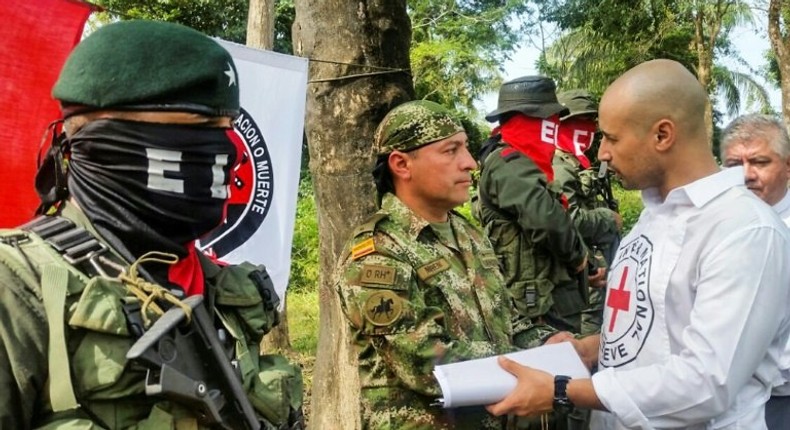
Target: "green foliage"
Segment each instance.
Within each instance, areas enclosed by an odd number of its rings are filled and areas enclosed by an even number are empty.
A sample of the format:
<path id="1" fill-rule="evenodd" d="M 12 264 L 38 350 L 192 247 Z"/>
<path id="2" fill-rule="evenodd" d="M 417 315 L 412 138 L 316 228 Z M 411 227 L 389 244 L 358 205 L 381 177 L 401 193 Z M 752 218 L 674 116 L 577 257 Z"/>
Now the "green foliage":
<path id="1" fill-rule="evenodd" d="M 95 4 L 103 7 L 107 11 L 97 14 L 97 21 L 104 23 L 117 19 L 147 19 L 180 23 L 198 30 L 208 35 L 243 44 L 246 39 L 246 31 L 249 0 L 94 0 Z M 288 53 L 292 53 L 291 28 L 295 16 L 293 0 L 277 0 L 275 6 L 276 13 L 275 22 L 275 51 Z"/>
<path id="2" fill-rule="evenodd" d="M 641 197 L 641 193 L 639 191 L 623 189 L 619 183 L 613 182 L 613 190 L 614 197 L 619 201 L 619 212 L 623 220 L 623 230 L 622 234 L 624 237 L 638 220 L 640 214 L 643 208 Z"/>
<path id="3" fill-rule="evenodd" d="M 468 137 L 468 148 L 473 157 L 477 158 L 479 152 L 483 143 L 488 137 L 491 131 L 490 126 L 486 123 L 482 122 L 481 120 L 475 119 L 465 114 L 459 114 L 460 119 Z"/>
<path id="4" fill-rule="evenodd" d="M 292 346 L 295 352 L 306 355 L 315 356 L 317 350 L 319 319 L 319 313 L 318 294 L 316 290 L 308 291 L 296 291 L 289 289 L 288 294 L 288 313 L 289 333 Z"/>
<path id="5" fill-rule="evenodd" d="M 248 0 L 95 0 L 97 4 L 107 9 L 110 14 L 118 14 L 120 19 L 147 19 L 180 23 L 196 29 L 210 35 L 239 43 L 243 43 L 246 37 L 246 23 L 248 7 Z M 110 20 L 109 15 L 98 19 L 106 21 Z"/>
<path id="6" fill-rule="evenodd" d="M 459 111 L 474 112 L 474 102 L 486 93 L 497 89 L 501 83 L 501 66 L 515 49 L 527 25 L 525 20 L 529 11 L 527 2 L 516 0 L 408 0 L 408 10 L 412 23 L 412 45 L 410 55 L 411 66 L 417 98 L 431 100 Z M 513 25 L 517 22 L 525 22 L 522 26 Z"/>
<path id="7" fill-rule="evenodd" d="M 539 61 L 539 70 L 557 81 L 559 89 L 585 88 L 600 96 L 609 84 L 626 70 L 644 61 L 655 58 L 669 58 L 679 61 L 691 70 L 697 62 L 690 48 L 694 33 L 692 22 L 682 18 L 682 12 L 677 0 L 553 0 L 539 2 L 544 18 L 558 27 L 563 33 L 546 51 Z"/>
<path id="8" fill-rule="evenodd" d="M 715 60 L 725 56 L 740 60 L 732 50 L 728 34 L 735 25 L 749 24 L 752 20 L 751 12 L 744 2 L 736 0 L 721 0 L 706 2 L 685 0 L 550 0 L 536 2 L 544 18 L 558 27 L 562 33 L 542 54 L 538 66 L 540 71 L 556 80 L 559 90 L 585 88 L 599 96 L 608 85 L 626 70 L 644 61 L 656 58 L 668 58 L 678 61 L 692 71 L 696 71 L 701 55 L 710 55 L 714 62 L 708 90 L 711 96 L 721 100 L 730 115 L 736 114 L 741 107 L 755 105 L 764 111 L 770 109 L 766 90 L 749 75 L 732 71 Z M 702 54 L 696 50 L 696 23 L 700 23 L 700 37 L 709 52 Z M 712 38 L 711 33 L 718 28 L 718 37 Z M 707 46 L 712 39 L 714 46 Z"/>
<path id="9" fill-rule="evenodd" d="M 308 177 L 303 177 L 299 185 L 296 215 L 291 255 L 291 262 L 290 279 L 288 288 L 289 292 L 305 293 L 317 290 L 319 275 L 319 248 L 317 214 L 313 191 L 312 180 Z M 289 297 L 289 309 L 292 304 Z"/>

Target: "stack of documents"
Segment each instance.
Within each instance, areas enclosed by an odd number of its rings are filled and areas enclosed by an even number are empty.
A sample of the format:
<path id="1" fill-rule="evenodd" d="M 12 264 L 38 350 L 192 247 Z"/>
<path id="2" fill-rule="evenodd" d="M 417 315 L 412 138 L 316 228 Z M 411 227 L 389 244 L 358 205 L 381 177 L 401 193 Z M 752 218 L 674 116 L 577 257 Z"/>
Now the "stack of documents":
<path id="1" fill-rule="evenodd" d="M 485 405 L 497 403 L 516 387 L 516 378 L 498 365 L 496 356 L 437 366 L 433 372 L 441 388 L 442 396 L 438 401 L 444 408 Z M 570 342 L 563 342 L 508 354 L 504 356 L 524 365 L 544 371 L 554 375 L 565 375 L 575 378 L 589 378 L 590 374 Z"/>

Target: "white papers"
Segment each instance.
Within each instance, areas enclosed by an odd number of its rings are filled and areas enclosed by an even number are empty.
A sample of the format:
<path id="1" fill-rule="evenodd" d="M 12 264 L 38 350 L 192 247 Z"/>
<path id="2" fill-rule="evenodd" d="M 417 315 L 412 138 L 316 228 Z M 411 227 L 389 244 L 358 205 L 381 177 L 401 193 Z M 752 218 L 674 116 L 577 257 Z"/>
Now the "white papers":
<path id="1" fill-rule="evenodd" d="M 503 399 L 516 385 L 516 378 L 498 365 L 496 356 L 437 366 L 433 372 L 440 385 L 443 397 L 438 400 L 445 408 L 493 404 Z M 570 342 L 564 342 L 506 354 L 505 356 L 524 365 L 545 371 L 553 375 L 565 375 L 575 378 L 589 378 L 590 374 Z"/>

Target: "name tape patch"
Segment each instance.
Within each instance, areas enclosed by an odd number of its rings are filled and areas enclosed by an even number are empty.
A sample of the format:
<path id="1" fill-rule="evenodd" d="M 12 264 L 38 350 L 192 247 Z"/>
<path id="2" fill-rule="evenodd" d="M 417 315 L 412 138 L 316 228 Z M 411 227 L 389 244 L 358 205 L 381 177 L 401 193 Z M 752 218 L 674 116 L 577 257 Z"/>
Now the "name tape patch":
<path id="1" fill-rule="evenodd" d="M 381 265 L 366 265 L 368 264 L 362 266 L 362 270 L 360 276 L 360 282 L 367 284 L 390 285 L 394 285 L 395 281 L 395 268 Z"/>
<path id="2" fill-rule="evenodd" d="M 424 265 L 418 268 L 417 271 L 418 276 L 423 280 L 426 280 L 435 275 L 450 268 L 450 265 L 444 257 L 438 259 Z"/>

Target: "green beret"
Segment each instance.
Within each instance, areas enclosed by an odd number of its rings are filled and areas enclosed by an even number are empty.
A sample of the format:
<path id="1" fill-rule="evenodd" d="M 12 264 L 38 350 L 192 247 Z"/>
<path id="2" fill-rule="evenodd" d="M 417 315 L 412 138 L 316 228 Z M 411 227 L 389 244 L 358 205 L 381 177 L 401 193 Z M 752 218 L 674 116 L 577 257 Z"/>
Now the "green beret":
<path id="1" fill-rule="evenodd" d="M 240 110 L 238 76 L 231 55 L 215 41 L 194 29 L 178 24 L 154 21 L 134 20 L 114 23 L 101 27 L 80 43 L 70 54 L 52 91 L 53 97 L 61 101 L 63 106 L 80 105 L 96 108 L 109 108 L 188 111 L 220 116 L 236 116 Z"/>
<path id="2" fill-rule="evenodd" d="M 568 90 L 557 95 L 558 100 L 571 111 L 569 114 L 560 118 L 563 120 L 574 116 L 583 115 L 597 115 L 598 108 L 590 93 L 584 90 Z"/>
<path id="3" fill-rule="evenodd" d="M 381 122 L 376 130 L 374 142 L 378 154 L 386 154 L 394 150 L 409 151 L 446 138 L 465 130 L 458 119 L 454 117 L 451 111 L 436 103 L 423 100 L 419 100 L 401 104 L 390 111 Z"/>

